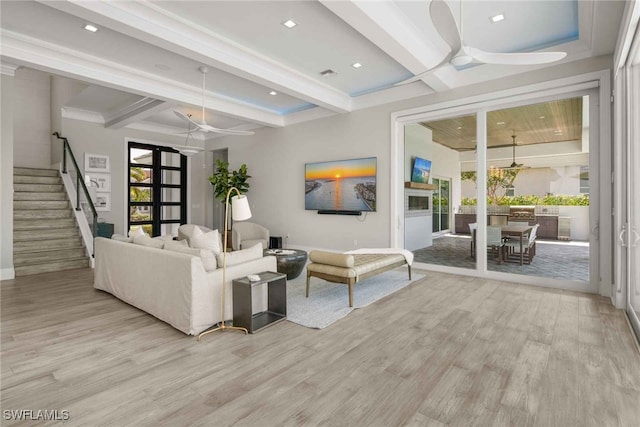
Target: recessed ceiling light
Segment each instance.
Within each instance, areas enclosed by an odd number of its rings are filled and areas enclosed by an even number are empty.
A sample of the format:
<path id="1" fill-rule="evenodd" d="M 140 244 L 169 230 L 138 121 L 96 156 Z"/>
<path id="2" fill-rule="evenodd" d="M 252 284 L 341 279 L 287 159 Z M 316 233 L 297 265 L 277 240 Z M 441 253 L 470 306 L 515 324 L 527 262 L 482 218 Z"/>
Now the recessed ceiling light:
<path id="1" fill-rule="evenodd" d="M 501 21 L 505 19 L 504 14 L 501 13 L 496 15 L 490 18 L 491 22 L 496 23 Z"/>
<path id="2" fill-rule="evenodd" d="M 91 24 L 85 24 L 84 29 L 89 31 L 92 32 L 97 32 L 98 30 L 99 29 L 95 26 Z"/>
<path id="3" fill-rule="evenodd" d="M 504 121 L 500 121 L 500 122 L 495 123 L 500 126 L 503 125 L 505 125 L 505 122 Z"/>
<path id="4" fill-rule="evenodd" d="M 277 95 L 277 92 L 273 91 L 270 91 L 269 94 L 273 96 Z"/>
<path id="5" fill-rule="evenodd" d="M 284 22 L 281 24 L 290 29 L 296 26 L 297 24 L 297 23 L 291 20 L 288 20 Z"/>
<path id="6" fill-rule="evenodd" d="M 362 67 L 362 64 L 358 62 L 357 62 L 351 65 L 353 66 L 351 67 L 358 68 Z"/>

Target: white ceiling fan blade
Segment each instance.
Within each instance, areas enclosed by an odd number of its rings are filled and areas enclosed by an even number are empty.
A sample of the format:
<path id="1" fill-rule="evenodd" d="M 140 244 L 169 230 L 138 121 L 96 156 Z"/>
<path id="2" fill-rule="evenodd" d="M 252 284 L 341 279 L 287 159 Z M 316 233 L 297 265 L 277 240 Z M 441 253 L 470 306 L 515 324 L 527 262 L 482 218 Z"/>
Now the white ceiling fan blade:
<path id="1" fill-rule="evenodd" d="M 411 83 L 418 81 L 427 76 L 433 73 L 442 65 L 450 60 L 451 54 L 450 53 L 444 57 L 442 61 L 441 61 L 436 65 L 425 71 L 412 77 L 396 83 L 392 86 L 399 86 Z"/>
<path id="2" fill-rule="evenodd" d="M 190 117 L 183 113 L 177 110 L 174 110 L 175 115 L 193 124 L 198 127 L 200 127 L 203 125 L 191 119 Z"/>
<path id="3" fill-rule="evenodd" d="M 256 133 L 253 131 L 249 131 L 229 129 L 223 129 L 217 128 L 207 124 L 200 124 L 199 126 L 203 131 L 223 134 L 234 135 L 253 135 Z"/>
<path id="4" fill-rule="evenodd" d="M 564 52 L 539 52 L 517 53 L 492 53 L 483 51 L 479 49 L 466 46 L 466 52 L 470 55 L 477 61 L 488 64 L 513 65 L 531 65 L 551 63 L 562 59 L 568 55 Z"/>
<path id="5" fill-rule="evenodd" d="M 461 38 L 453 15 L 449 7 L 444 0 L 432 0 L 429 9 L 432 22 L 442 39 L 450 46 L 452 53 L 457 53 L 462 46 Z"/>

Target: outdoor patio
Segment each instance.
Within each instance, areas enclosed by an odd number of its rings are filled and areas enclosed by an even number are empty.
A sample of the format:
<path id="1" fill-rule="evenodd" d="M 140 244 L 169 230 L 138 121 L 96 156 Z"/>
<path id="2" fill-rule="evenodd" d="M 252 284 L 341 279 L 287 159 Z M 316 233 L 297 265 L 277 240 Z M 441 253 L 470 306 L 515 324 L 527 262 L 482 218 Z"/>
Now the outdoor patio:
<path id="1" fill-rule="evenodd" d="M 509 273 L 572 280 L 589 281 L 589 246 L 588 242 L 545 240 L 538 239 L 536 245 L 536 254 L 531 265 L 504 262 L 500 265 L 489 253 L 488 270 Z M 471 257 L 470 248 L 471 237 L 448 234 L 443 236 L 434 238 L 432 247 L 414 250 L 415 261 L 429 264 L 444 265 L 461 268 L 476 269 L 475 260 Z M 480 249 L 479 253 L 482 257 L 485 252 Z"/>

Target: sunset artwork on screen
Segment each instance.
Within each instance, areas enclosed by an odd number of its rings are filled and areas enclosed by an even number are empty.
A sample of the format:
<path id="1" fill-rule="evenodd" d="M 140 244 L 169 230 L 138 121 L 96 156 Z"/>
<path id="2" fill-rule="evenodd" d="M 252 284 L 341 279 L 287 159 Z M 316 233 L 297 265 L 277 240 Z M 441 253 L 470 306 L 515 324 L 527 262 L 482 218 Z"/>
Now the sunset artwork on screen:
<path id="1" fill-rule="evenodd" d="M 377 158 L 366 158 L 305 164 L 305 210 L 359 211 L 376 211 L 376 180 Z"/>

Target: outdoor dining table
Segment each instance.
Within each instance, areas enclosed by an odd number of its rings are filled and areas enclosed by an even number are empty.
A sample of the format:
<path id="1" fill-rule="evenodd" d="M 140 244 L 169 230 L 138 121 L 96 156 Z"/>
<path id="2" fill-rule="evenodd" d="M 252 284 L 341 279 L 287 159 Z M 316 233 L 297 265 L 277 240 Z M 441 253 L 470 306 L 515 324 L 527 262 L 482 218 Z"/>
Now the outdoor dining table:
<path id="1" fill-rule="evenodd" d="M 533 226 L 527 225 L 501 225 L 501 232 L 503 237 L 508 236 L 519 236 L 520 244 L 520 265 L 523 265 L 524 257 L 524 242 L 526 237 L 527 241 L 532 230 Z"/>

